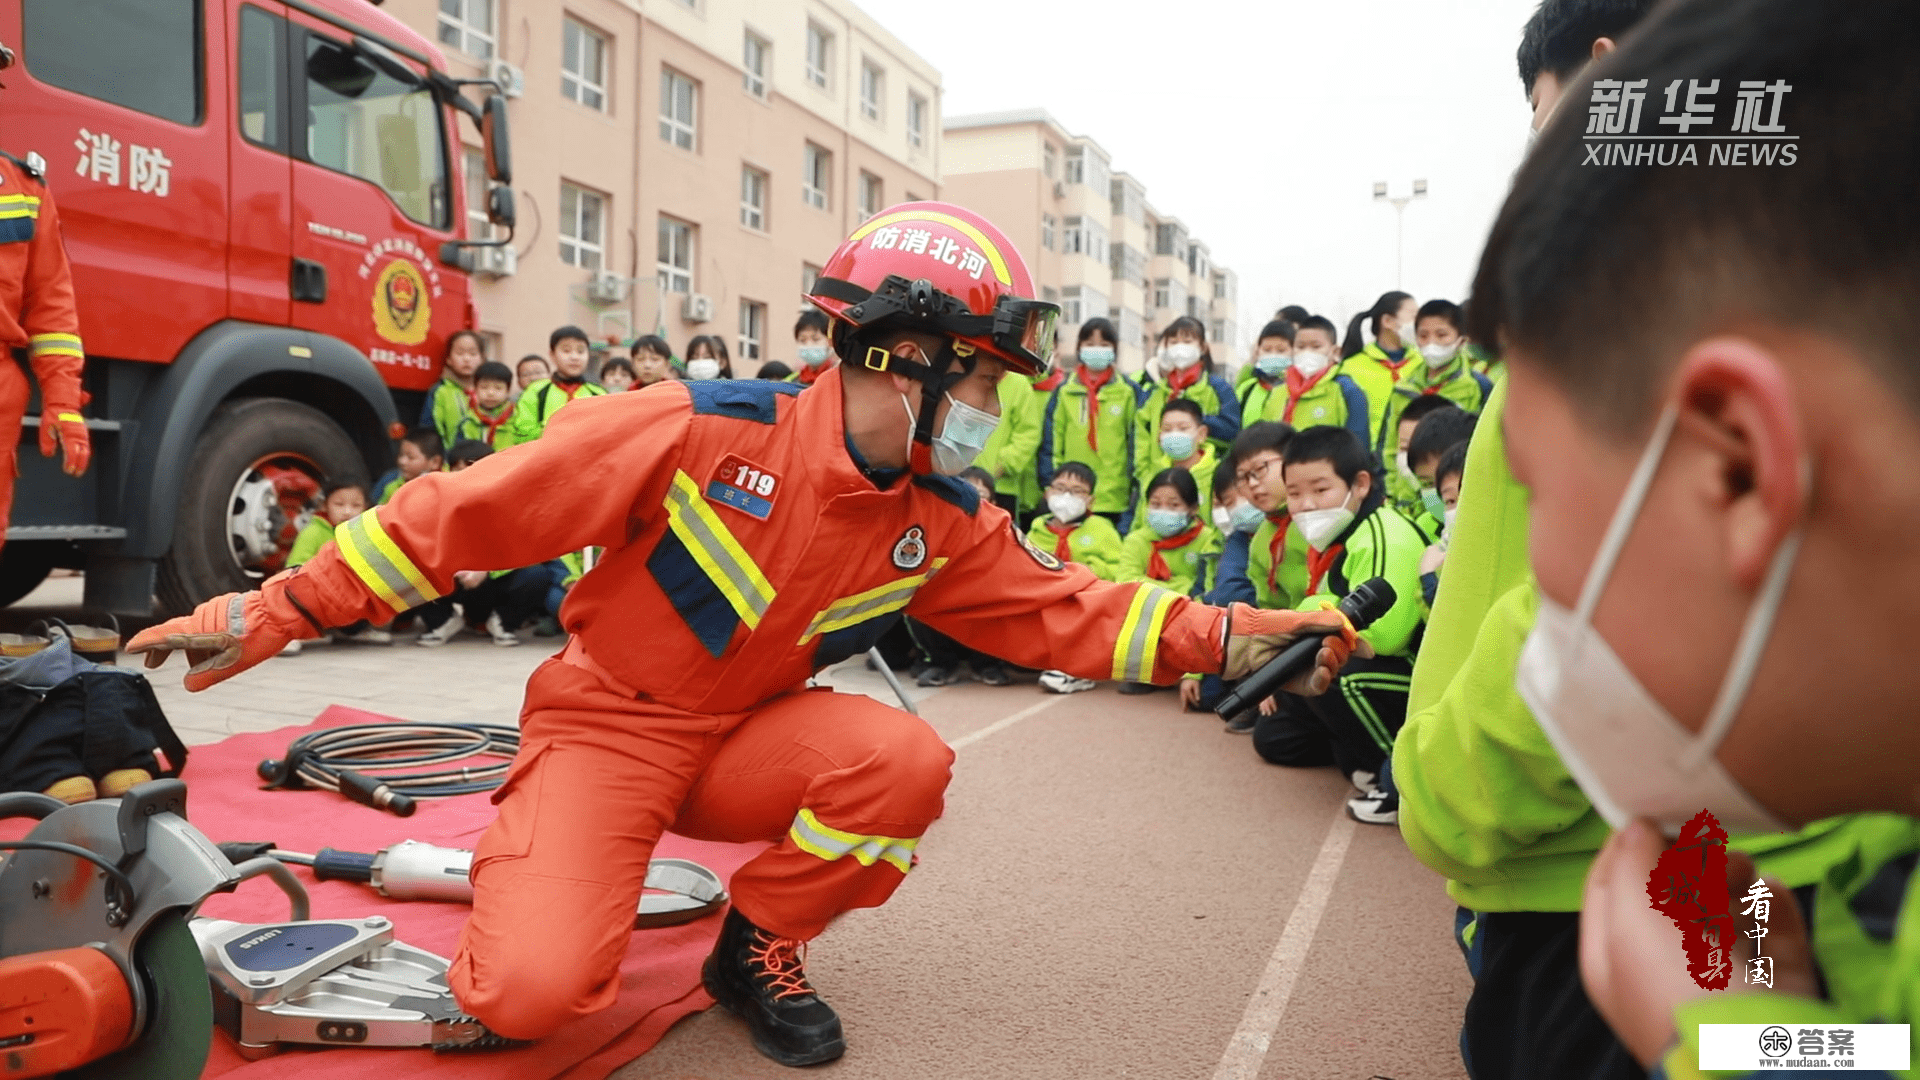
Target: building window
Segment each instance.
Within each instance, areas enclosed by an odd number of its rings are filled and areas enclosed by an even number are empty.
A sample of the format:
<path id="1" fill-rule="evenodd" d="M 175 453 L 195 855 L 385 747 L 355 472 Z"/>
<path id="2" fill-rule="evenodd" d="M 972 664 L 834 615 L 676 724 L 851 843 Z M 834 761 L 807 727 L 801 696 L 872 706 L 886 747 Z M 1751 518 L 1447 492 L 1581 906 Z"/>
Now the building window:
<path id="1" fill-rule="evenodd" d="M 661 139 L 687 150 L 694 150 L 696 133 L 697 86 L 689 77 L 664 66 L 661 73 L 661 95 L 659 129 Z"/>
<path id="2" fill-rule="evenodd" d="M 802 296 L 810 296 L 813 291 L 815 284 L 823 272 L 822 268 L 816 265 L 803 263 L 802 272 Z"/>
<path id="3" fill-rule="evenodd" d="M 880 178 L 862 170 L 859 177 L 859 208 L 862 220 L 869 218 L 880 212 L 884 204 L 882 182 Z"/>
<path id="4" fill-rule="evenodd" d="M 480 60 L 489 60 L 494 56 L 493 0 L 439 0 L 438 41 Z"/>
<path id="5" fill-rule="evenodd" d="M 605 199 L 603 195 L 563 182 L 560 203 L 560 255 L 563 263 L 596 271 L 602 268 L 604 251 Z"/>
<path id="6" fill-rule="evenodd" d="M 1063 251 L 1068 254 L 1083 254 L 1102 264 L 1108 263 L 1107 238 L 1106 228 L 1095 219 L 1070 216 L 1065 219 L 1065 230 L 1063 238 Z"/>
<path id="7" fill-rule="evenodd" d="M 1212 320 L 1210 334 L 1213 341 L 1218 342 L 1225 342 L 1227 339 L 1227 325 L 1225 320 Z"/>
<path id="8" fill-rule="evenodd" d="M 882 117 L 881 103 L 884 92 L 884 73 L 870 61 L 863 60 L 861 75 L 861 105 L 862 115 L 867 119 L 879 123 Z"/>
<path id="9" fill-rule="evenodd" d="M 1169 279 L 1162 278 L 1154 280 L 1149 303 L 1150 309 L 1167 309 L 1170 305 L 1170 299 L 1171 283 Z"/>
<path id="10" fill-rule="evenodd" d="M 1216 274 L 1213 279 L 1213 295 L 1214 299 L 1227 299 L 1227 281 L 1224 274 Z"/>
<path id="11" fill-rule="evenodd" d="M 464 147 L 462 155 L 463 177 L 466 199 L 467 238 L 477 240 L 494 240 L 493 227 L 489 219 L 487 204 L 490 185 L 485 163 L 485 154 L 480 148 Z"/>
<path id="12" fill-rule="evenodd" d="M 1041 217 L 1041 246 L 1047 250 L 1054 250 L 1056 245 L 1057 218 L 1051 214 L 1043 213 Z"/>
<path id="13" fill-rule="evenodd" d="M 907 110 L 907 128 L 909 144 L 914 149 L 924 148 L 927 123 L 928 105 L 927 99 L 917 94 L 909 93 Z"/>
<path id="14" fill-rule="evenodd" d="M 692 291 L 694 226 L 662 214 L 658 227 L 657 269 L 659 285 L 667 292 L 688 293 Z"/>
<path id="15" fill-rule="evenodd" d="M 750 31 L 745 33 L 743 48 L 743 84 L 746 91 L 757 98 L 765 99 L 769 64 L 770 44 Z"/>
<path id="16" fill-rule="evenodd" d="M 1087 319 L 1105 317 L 1109 314 L 1107 298 L 1096 290 L 1082 286 L 1066 286 L 1062 292 L 1061 305 L 1062 309 L 1061 320 L 1063 324 L 1077 324 Z"/>
<path id="17" fill-rule="evenodd" d="M 806 43 L 806 76 L 809 82 L 822 89 L 829 87 L 828 74 L 830 67 L 832 35 L 816 24 L 808 23 Z"/>
<path id="18" fill-rule="evenodd" d="M 595 110 L 606 110 L 606 66 L 607 40 L 604 36 L 571 18 L 565 18 L 563 29 L 563 64 L 562 89 L 564 97 Z"/>
<path id="19" fill-rule="evenodd" d="M 1143 252 L 1124 243 L 1116 243 L 1111 246 L 1110 265 L 1110 272 L 1117 283 L 1143 284 L 1146 265 L 1146 257 Z"/>
<path id="20" fill-rule="evenodd" d="M 821 209 L 827 209 L 829 205 L 831 162 L 832 156 L 830 152 L 812 143 L 807 143 L 804 150 L 803 165 L 803 199 L 808 205 Z"/>
<path id="21" fill-rule="evenodd" d="M 1186 257 L 1184 244 L 1179 241 L 1177 224 L 1161 223 L 1156 226 L 1155 233 L 1156 240 L 1155 255 L 1173 255 L 1184 262 Z"/>
<path id="22" fill-rule="evenodd" d="M 1073 146 L 1068 149 L 1065 167 L 1065 179 L 1067 183 L 1085 184 L 1100 192 L 1110 192 L 1110 173 L 1106 164 L 1098 155 L 1085 146 Z"/>
<path id="23" fill-rule="evenodd" d="M 739 310 L 739 334 L 737 351 L 742 360 L 763 360 L 763 345 L 765 340 L 767 320 L 767 310 L 764 304 L 742 299 Z"/>
<path id="24" fill-rule="evenodd" d="M 1047 179 L 1056 179 L 1058 174 L 1058 148 L 1050 142 L 1043 142 L 1043 173 Z"/>
<path id="25" fill-rule="evenodd" d="M 750 229 L 766 231 L 766 195 L 768 180 L 767 174 L 750 166 L 743 166 L 741 174 L 741 224 Z"/>

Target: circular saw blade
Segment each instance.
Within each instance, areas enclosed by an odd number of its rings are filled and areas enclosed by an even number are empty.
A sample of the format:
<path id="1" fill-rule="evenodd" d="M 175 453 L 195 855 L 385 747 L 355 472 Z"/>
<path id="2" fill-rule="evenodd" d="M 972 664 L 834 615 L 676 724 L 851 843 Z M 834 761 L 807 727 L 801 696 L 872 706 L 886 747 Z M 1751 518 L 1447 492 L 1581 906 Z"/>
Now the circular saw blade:
<path id="1" fill-rule="evenodd" d="M 212 997 L 206 966 L 183 912 L 173 910 L 155 919 L 135 947 L 133 962 L 144 983 L 149 1005 L 145 1029 L 131 1045 L 107 1057 L 58 1075 L 65 1080 L 198 1080 L 210 1051 L 214 1025 Z"/>

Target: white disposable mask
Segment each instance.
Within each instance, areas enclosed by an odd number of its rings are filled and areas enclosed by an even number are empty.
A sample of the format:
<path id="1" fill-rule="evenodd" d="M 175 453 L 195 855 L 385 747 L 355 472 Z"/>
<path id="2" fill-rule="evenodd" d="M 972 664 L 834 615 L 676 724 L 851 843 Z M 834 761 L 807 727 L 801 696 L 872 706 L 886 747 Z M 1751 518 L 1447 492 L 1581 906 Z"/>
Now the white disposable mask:
<path id="1" fill-rule="evenodd" d="M 1085 497 L 1075 494 L 1059 492 L 1048 492 L 1046 501 L 1054 520 L 1062 524 L 1070 524 L 1083 518 L 1088 513 L 1089 503 Z"/>
<path id="2" fill-rule="evenodd" d="M 1704 807 L 1731 833 L 1781 831 L 1786 827 L 1734 781 L 1715 756 L 1745 699 L 1776 616 L 1802 536 L 1798 527 L 1781 542 L 1738 638 L 1731 661 L 1698 736 L 1688 731 L 1650 694 L 1592 625 L 1593 613 L 1647 495 L 1679 412 L 1671 404 L 1661 417 L 1604 535 L 1574 611 L 1541 594 L 1537 620 L 1523 647 L 1516 675 L 1516 688 L 1595 809 L 1617 830 L 1639 816 L 1653 819 L 1672 836 Z"/>
<path id="3" fill-rule="evenodd" d="M 1255 357 L 1254 364 L 1256 371 L 1266 378 L 1273 379 L 1281 377 L 1293 364 L 1292 354 L 1266 353 Z"/>
<path id="4" fill-rule="evenodd" d="M 1434 369 L 1446 366 L 1457 354 L 1460 343 L 1458 339 L 1446 345 L 1435 343 L 1419 347 L 1419 351 L 1428 367 Z"/>
<path id="5" fill-rule="evenodd" d="M 1215 507 L 1212 512 L 1212 521 L 1218 531 L 1224 534 L 1233 532 L 1233 519 L 1231 511 L 1225 507 Z"/>
<path id="6" fill-rule="evenodd" d="M 1300 530 L 1303 537 L 1315 551 L 1324 551 L 1329 543 L 1343 532 L 1354 521 L 1355 513 L 1344 503 L 1340 506 L 1331 508 L 1305 511 L 1293 514 L 1291 520 Z M 1351 502 L 1354 493 L 1350 490 L 1347 502 Z"/>
<path id="7" fill-rule="evenodd" d="M 700 358 L 687 361 L 687 375 L 690 380 L 709 380 L 719 378 L 721 369 L 718 361 L 710 358 Z"/>
<path id="8" fill-rule="evenodd" d="M 1405 450 L 1399 450 L 1396 455 L 1395 461 L 1397 470 L 1402 477 L 1415 487 L 1419 487 L 1419 481 L 1417 476 L 1411 468 L 1409 458 L 1409 452 Z"/>
<path id="9" fill-rule="evenodd" d="M 1292 353 L 1293 368 L 1299 371 L 1304 378 L 1311 379 L 1316 377 L 1330 366 L 1331 360 L 1326 354 L 1316 350 L 1305 350 Z"/>
<path id="10" fill-rule="evenodd" d="M 803 365 L 810 367 L 818 367 L 826 362 L 829 353 L 828 346 L 821 344 L 816 345 L 799 345 L 796 349 L 797 356 Z"/>
<path id="11" fill-rule="evenodd" d="M 1187 368 L 1198 362 L 1201 355 L 1199 345 L 1189 342 L 1175 342 L 1167 345 L 1163 351 L 1168 363 L 1176 368 Z"/>

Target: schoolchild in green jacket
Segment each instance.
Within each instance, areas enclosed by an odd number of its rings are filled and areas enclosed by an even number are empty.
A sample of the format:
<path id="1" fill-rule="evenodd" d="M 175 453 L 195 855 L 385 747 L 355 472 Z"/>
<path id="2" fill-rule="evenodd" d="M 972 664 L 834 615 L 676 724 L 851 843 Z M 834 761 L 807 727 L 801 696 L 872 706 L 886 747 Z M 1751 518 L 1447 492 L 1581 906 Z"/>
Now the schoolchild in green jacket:
<path id="1" fill-rule="evenodd" d="M 1204 323 L 1190 316 L 1183 316 L 1170 323 L 1159 335 L 1159 353 L 1139 382 L 1140 393 L 1137 412 L 1135 477 L 1141 484 L 1171 464 L 1158 444 L 1161 418 L 1167 402 L 1178 399 L 1192 400 L 1200 407 L 1208 439 L 1219 451 L 1228 448 L 1243 426 L 1240 406 L 1231 384 L 1215 370 L 1207 344 Z"/>
<path id="2" fill-rule="evenodd" d="M 1025 477 L 1034 472 L 1041 436 L 1043 403 L 1034 392 L 1030 379 L 1010 372 L 996 387 L 1001 408 L 1001 419 L 973 464 L 993 476 L 993 501 L 1017 520 L 1023 508 L 1020 499 Z"/>
<path id="3" fill-rule="evenodd" d="M 1360 385 L 1342 371 L 1335 361 L 1335 329 L 1331 321 L 1320 315 L 1310 315 L 1297 325 L 1291 361 L 1280 388 L 1267 397 L 1261 419 L 1286 423 L 1295 430 L 1332 425 L 1350 430 L 1365 446 L 1371 446 L 1370 404 Z"/>
<path id="4" fill-rule="evenodd" d="M 1224 539 L 1202 512 L 1195 475 L 1176 465 L 1152 478 L 1141 523 L 1122 543 L 1118 575 L 1120 581 L 1154 582 L 1181 595 L 1191 595 L 1209 557 L 1218 554 Z"/>
<path id="5" fill-rule="evenodd" d="M 1460 351 L 1462 311 L 1457 305 L 1445 300 L 1430 300 L 1418 310 L 1423 342 L 1418 348 L 1421 363 L 1403 368 L 1387 399 L 1376 448 L 1385 461 L 1390 439 L 1399 428 L 1399 419 L 1412 402 L 1435 397 L 1444 399 L 1475 416 L 1483 410 L 1493 385 L 1488 377 L 1472 370 Z"/>
<path id="6" fill-rule="evenodd" d="M 411 432 L 402 439 L 396 454 L 396 467 L 378 480 L 375 486 L 375 505 L 386 504 L 399 489 L 402 484 L 427 473 L 440 471 L 444 466 L 445 450 L 437 433 L 431 429 L 421 428 Z"/>
<path id="7" fill-rule="evenodd" d="M 1319 700 L 1283 695 L 1276 711 L 1259 719 L 1253 733 L 1256 752 L 1275 764 L 1300 767 L 1333 764 L 1358 785 L 1379 775 L 1405 717 L 1407 693 L 1425 611 L 1420 592 L 1419 563 L 1427 544 L 1412 524 L 1388 505 L 1370 470 L 1371 451 L 1344 428 L 1316 428 L 1296 433 L 1287 446 L 1281 469 L 1291 520 L 1307 544 L 1305 576 L 1282 583 L 1299 610 L 1315 610 L 1338 601 L 1365 582 L 1382 577 L 1395 592 L 1392 606 L 1359 633 L 1374 655 L 1353 657 L 1341 671 L 1338 690 Z M 1398 809 L 1391 792 L 1367 792 L 1349 803 L 1349 813 L 1367 823 L 1391 824 Z"/>
<path id="8" fill-rule="evenodd" d="M 1291 356 L 1297 329 L 1293 323 L 1282 319 L 1276 319 L 1264 325 L 1256 342 L 1254 358 L 1239 372 L 1235 388 L 1244 424 L 1250 424 L 1266 417 L 1267 404 L 1276 393 L 1285 394 L 1285 376 L 1292 363 Z"/>
<path id="9" fill-rule="evenodd" d="M 1168 461 L 1168 468 L 1182 468 L 1192 475 L 1198 490 L 1210 490 L 1218 462 L 1214 448 L 1207 440 L 1200 405 L 1188 399 L 1176 399 L 1167 403 L 1163 411 L 1158 439 L 1158 448 Z M 1130 535 L 1144 527 L 1150 483 L 1155 477 L 1150 477 L 1139 486 L 1139 495 L 1122 533 Z"/>
<path id="10" fill-rule="evenodd" d="M 362 513 L 367 508 L 367 492 L 361 484 L 349 482 L 329 483 L 323 490 L 322 506 L 297 535 L 286 559 L 286 567 L 294 567 L 307 562 L 332 540 L 335 528 Z"/>
<path id="11" fill-rule="evenodd" d="M 1062 560 L 1081 563 L 1104 581 L 1118 581 L 1121 551 L 1121 536 L 1110 521 L 1090 511 L 1091 502 L 1098 489 L 1098 481 L 1092 469 L 1082 463 L 1070 462 L 1059 467 L 1046 492 L 1048 512 L 1036 518 L 1029 532 L 1029 540 L 1036 546 Z"/>
<path id="12" fill-rule="evenodd" d="M 574 326 L 563 326 L 550 334 L 550 352 L 553 364 L 553 375 L 528 386 L 515 406 L 513 419 L 497 439 L 496 449 L 537 440 L 558 409 L 574 400 L 606 394 L 605 388 L 586 380 L 585 373 L 590 353 L 589 341 L 584 331 Z"/>
<path id="13" fill-rule="evenodd" d="M 495 362 L 482 363 L 475 373 L 474 388 L 468 413 L 460 418 L 454 429 L 455 439 L 447 444 L 450 448 L 466 441 L 478 441 L 491 447 L 510 426 L 515 408 L 512 392 L 512 373 L 505 365 Z"/>
<path id="14" fill-rule="evenodd" d="M 478 370 L 485 360 L 482 340 L 477 332 L 462 328 L 449 337 L 443 361 L 442 377 L 426 395 L 417 426 L 434 429 L 440 435 L 444 445 L 450 446 L 463 438 L 461 422 L 473 416 L 473 398 Z"/>
<path id="15" fill-rule="evenodd" d="M 1250 425 L 1235 442 L 1230 460 L 1221 467 L 1235 469 L 1238 493 L 1264 516 L 1249 540 L 1245 589 L 1234 588 L 1232 582 L 1216 582 L 1215 591 L 1221 600 L 1237 599 L 1264 608 L 1292 608 L 1305 595 L 1287 593 L 1288 583 L 1305 579 L 1306 543 L 1288 513 L 1282 469 L 1284 452 L 1296 433 L 1288 425 L 1275 421 L 1260 421 Z"/>
<path id="16" fill-rule="evenodd" d="M 1451 401 L 1436 396 L 1420 398 L 1409 402 L 1396 420 L 1397 438 L 1391 453 L 1381 453 L 1381 462 L 1386 471 L 1387 488 L 1390 501 L 1412 519 L 1421 509 L 1420 482 L 1410 459 L 1410 446 L 1414 429 L 1428 416 L 1439 411 L 1461 412 Z"/>
<path id="17" fill-rule="evenodd" d="M 1140 385 L 1114 368 L 1117 333 L 1109 319 L 1098 317 L 1083 322 L 1078 333 L 1077 364 L 1045 398 L 1036 455 L 1036 475 L 1041 486 L 1051 485 L 1061 464 L 1078 461 L 1092 469 L 1098 479 L 1091 510 L 1118 524 L 1132 506 L 1135 481 L 1136 447 L 1135 425 Z"/>
<path id="18" fill-rule="evenodd" d="M 1341 350 L 1342 370 L 1358 384 L 1370 401 L 1368 446 L 1377 446 L 1394 387 L 1404 378 L 1412 376 L 1421 366 L 1416 333 L 1417 302 L 1410 294 L 1396 290 L 1382 294 L 1371 308 L 1357 314 L 1349 322 Z M 1369 342 L 1362 334 L 1363 323 L 1373 338 Z"/>

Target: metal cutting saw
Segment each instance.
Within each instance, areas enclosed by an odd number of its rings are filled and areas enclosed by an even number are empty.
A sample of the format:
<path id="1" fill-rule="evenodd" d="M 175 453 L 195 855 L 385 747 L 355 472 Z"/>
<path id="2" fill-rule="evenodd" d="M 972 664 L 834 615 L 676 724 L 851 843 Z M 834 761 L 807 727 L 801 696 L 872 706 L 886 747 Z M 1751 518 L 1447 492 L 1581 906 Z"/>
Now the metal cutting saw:
<path id="1" fill-rule="evenodd" d="M 460 1011 L 446 983 L 447 960 L 397 941 L 386 918 L 311 920 L 305 888 L 279 860 L 263 856 L 234 863 L 185 819 L 186 786 L 177 779 L 139 784 L 120 798 L 70 805 L 38 793 L 0 794 L 0 818 L 27 817 L 39 821 L 27 837 L 0 845 L 0 1076 L 11 1078 L 57 1076 L 83 1079 L 194 1080 L 203 1070 L 216 1024 L 230 1031 L 246 1056 L 261 1056 L 284 1044 L 428 1047 L 437 1050 L 483 1050 L 525 1045 L 496 1035 Z M 250 925 L 194 917 L 203 900 L 258 875 L 271 878 L 289 897 L 292 918 L 283 924 Z"/>

